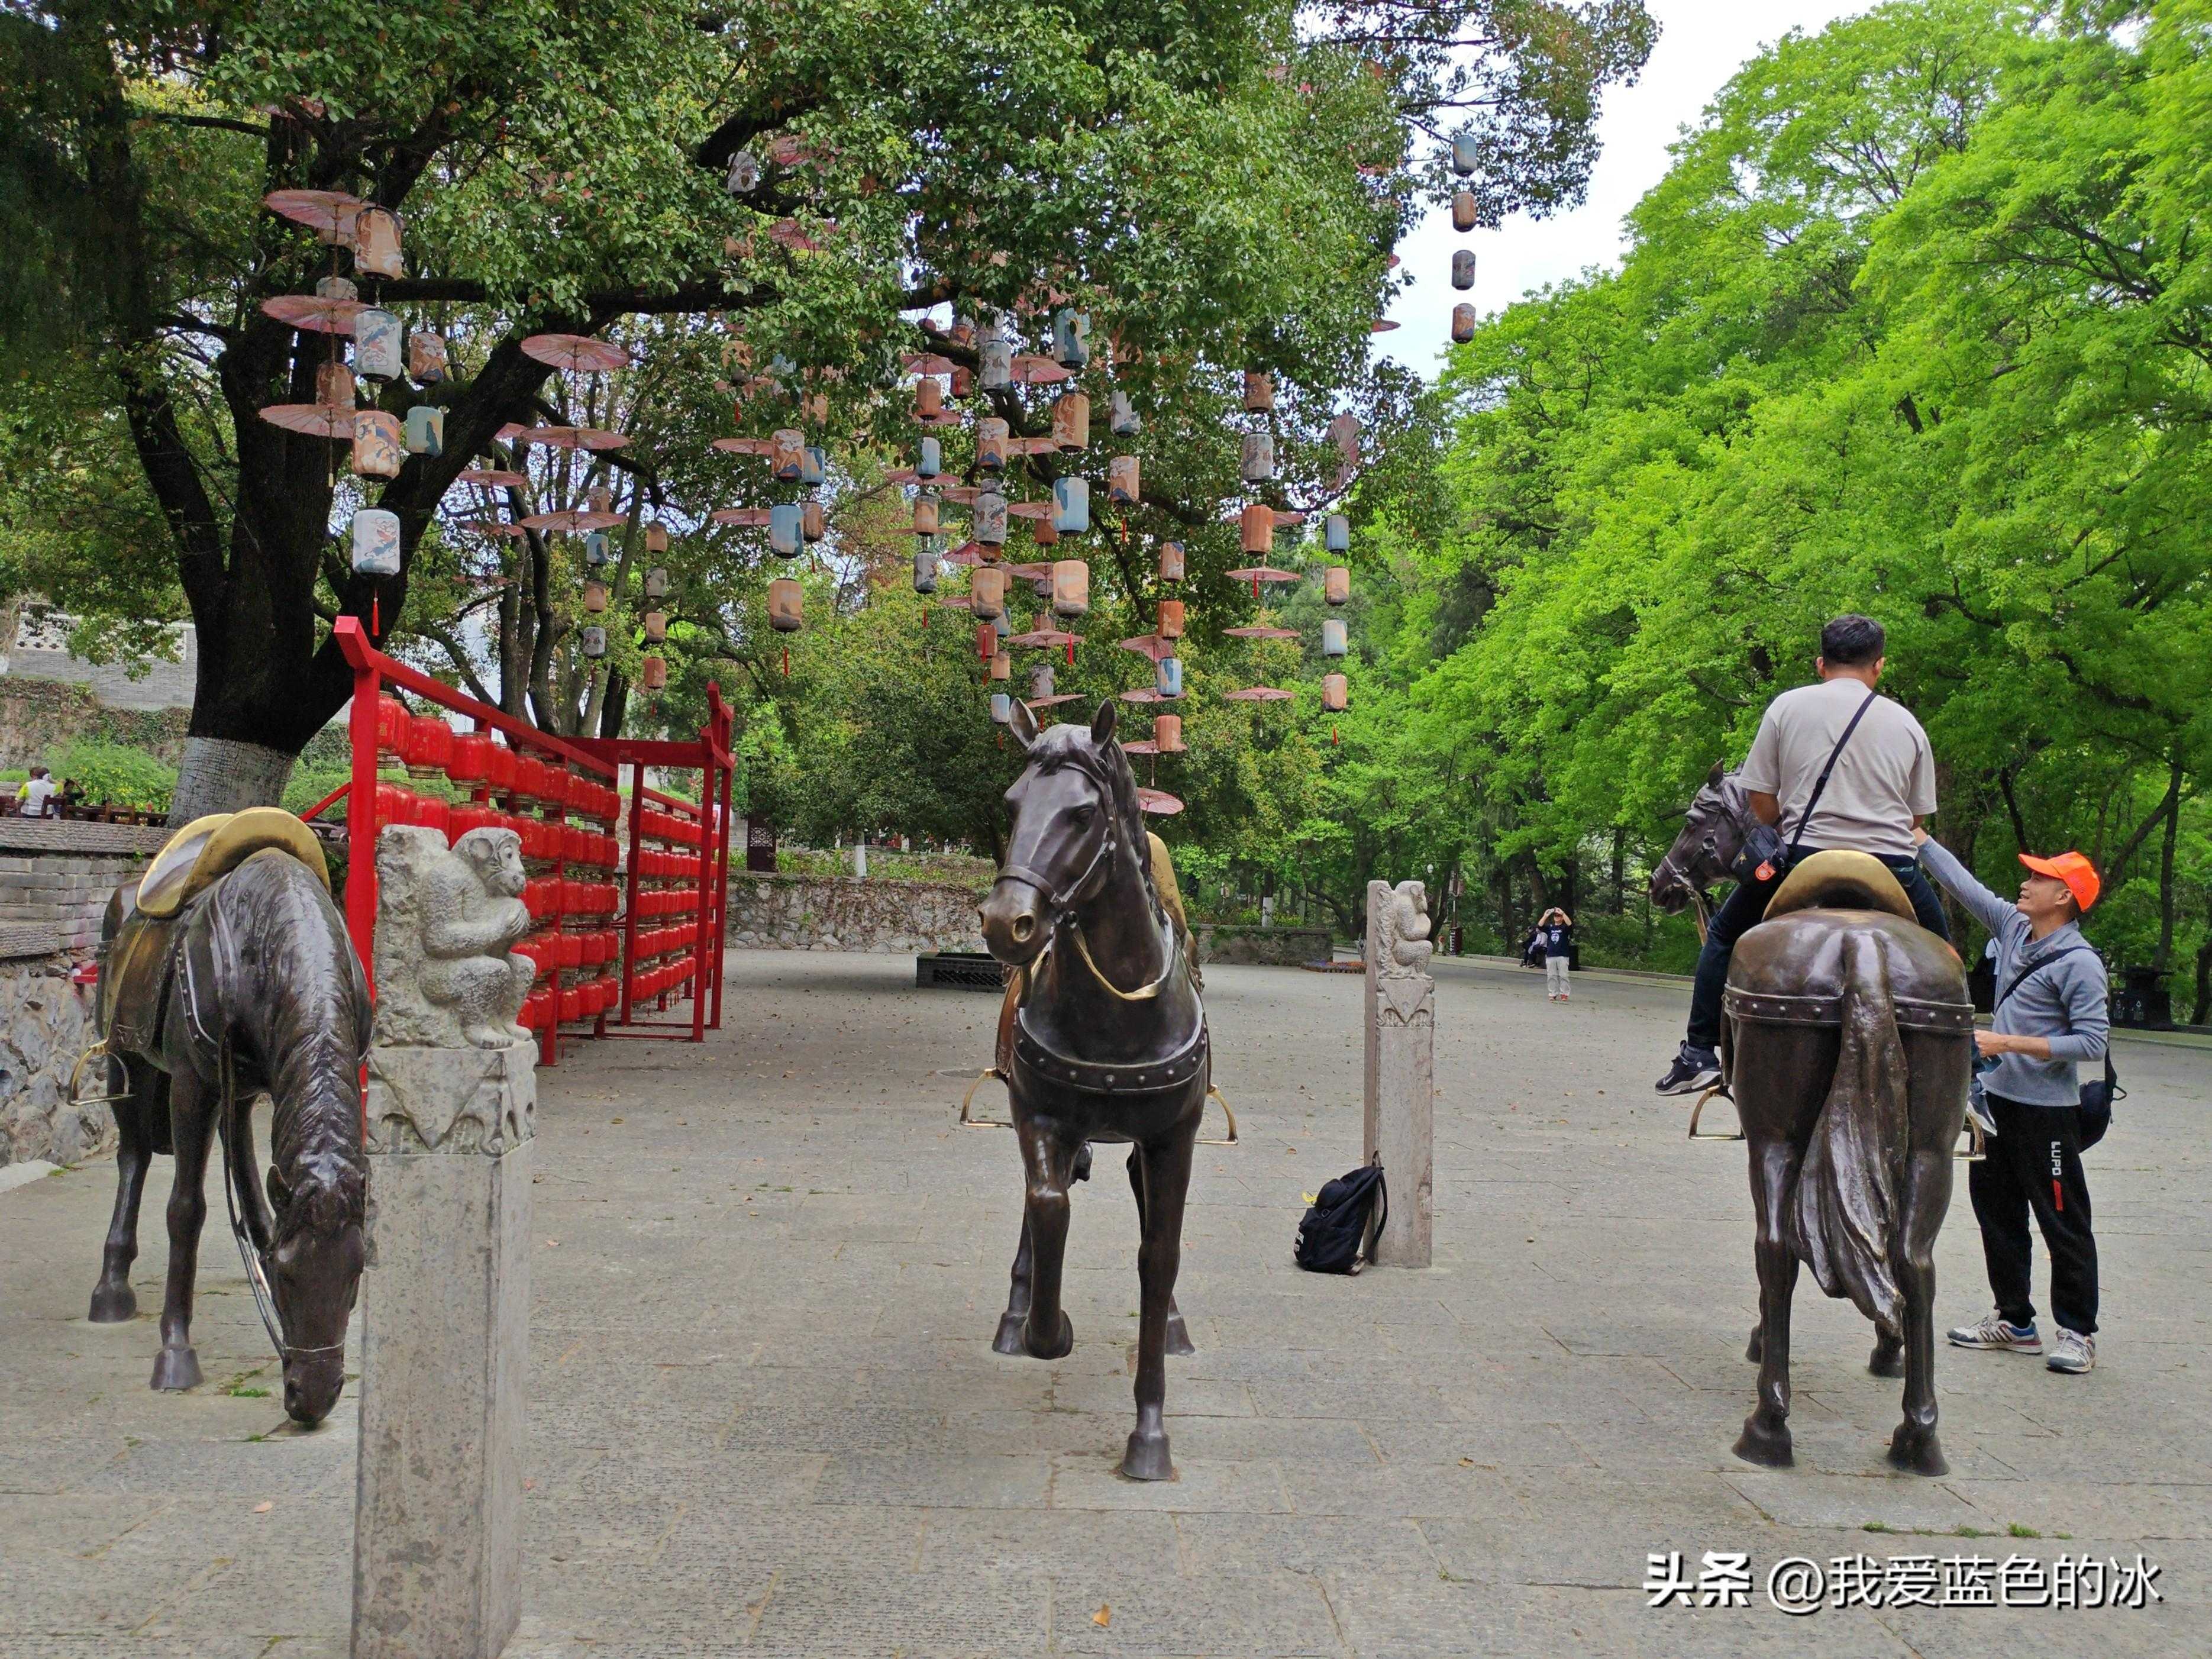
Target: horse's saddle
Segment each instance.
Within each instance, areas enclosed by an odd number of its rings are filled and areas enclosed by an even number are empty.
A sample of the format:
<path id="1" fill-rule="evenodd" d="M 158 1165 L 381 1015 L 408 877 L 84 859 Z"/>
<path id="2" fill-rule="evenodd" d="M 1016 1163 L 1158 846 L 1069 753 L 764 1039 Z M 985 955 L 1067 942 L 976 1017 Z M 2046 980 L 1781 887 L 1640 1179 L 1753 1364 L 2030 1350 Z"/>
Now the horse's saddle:
<path id="1" fill-rule="evenodd" d="M 175 916 L 191 899 L 256 852 L 272 847 L 288 852 L 313 872 L 328 891 L 328 862 L 315 836 L 299 817 L 277 807 L 256 807 L 233 813 L 213 814 L 195 819 L 171 836 L 138 883 L 134 908 L 149 916 Z"/>
<path id="2" fill-rule="evenodd" d="M 1917 921 L 1911 902 L 1895 875 L 1879 859 L 1861 851 L 1823 850 L 1811 854 L 1792 867 L 1771 898 L 1763 916 L 1766 921 L 1810 908 L 1881 910 L 1910 922 Z"/>
<path id="3" fill-rule="evenodd" d="M 1841 1022 L 1850 935 L 1873 930 L 1884 937 L 1882 956 L 1899 1027 L 1965 1036 L 1973 1030 L 1973 1013 L 1959 957 L 1948 944 L 1913 921 L 1899 891 L 1906 916 L 1882 908 L 1817 905 L 1794 909 L 1749 929 L 1738 940 L 1731 958 L 1723 1008 L 1730 1023 L 1833 1027 Z"/>

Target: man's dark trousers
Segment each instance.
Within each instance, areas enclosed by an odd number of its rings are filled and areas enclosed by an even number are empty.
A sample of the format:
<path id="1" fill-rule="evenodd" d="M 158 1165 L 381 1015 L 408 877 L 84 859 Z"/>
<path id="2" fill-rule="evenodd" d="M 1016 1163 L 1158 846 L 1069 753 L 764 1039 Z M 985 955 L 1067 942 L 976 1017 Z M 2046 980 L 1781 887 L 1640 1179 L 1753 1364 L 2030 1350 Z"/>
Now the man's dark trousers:
<path id="1" fill-rule="evenodd" d="M 1814 849 L 1804 849 L 1796 858 L 1783 860 L 1771 880 L 1741 882 L 1710 919 L 1706 938 L 1697 964 L 1687 1038 L 1692 1047 L 1711 1052 L 1717 1048 L 1728 968 L 1735 941 L 1762 919 L 1769 901 L 1790 866 L 1812 854 Z M 1881 858 L 1881 861 L 1897 877 L 1921 925 L 1948 940 L 1948 926 L 1935 890 L 1915 859 Z"/>
<path id="2" fill-rule="evenodd" d="M 2014 1325 L 2027 1325 L 2036 1317 L 2031 1291 L 2033 1248 L 2028 1220 L 2032 1212 L 2051 1256 L 2051 1314 L 2059 1327 L 2087 1335 L 2097 1331 L 2098 1266 L 2090 1205 L 2079 1148 L 2079 1118 L 2075 1108 L 2037 1106 L 1990 1094 L 1984 1097 L 1998 1129 L 1986 1142 L 1986 1158 L 1969 1165 L 1968 1183 L 1972 1205 L 1981 1231 L 1989 1279 L 2001 1316 Z"/>

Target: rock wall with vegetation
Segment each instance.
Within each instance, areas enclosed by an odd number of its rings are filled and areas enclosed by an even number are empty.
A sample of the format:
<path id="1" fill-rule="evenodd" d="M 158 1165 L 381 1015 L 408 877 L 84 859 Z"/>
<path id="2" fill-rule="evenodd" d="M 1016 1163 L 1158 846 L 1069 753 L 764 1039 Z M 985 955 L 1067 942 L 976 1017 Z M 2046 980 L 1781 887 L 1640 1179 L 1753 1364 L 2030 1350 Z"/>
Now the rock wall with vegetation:
<path id="1" fill-rule="evenodd" d="M 975 913 L 986 887 L 962 883 L 732 872 L 727 917 L 727 940 L 732 947 L 913 953 L 936 951 L 980 951 L 984 948 Z"/>

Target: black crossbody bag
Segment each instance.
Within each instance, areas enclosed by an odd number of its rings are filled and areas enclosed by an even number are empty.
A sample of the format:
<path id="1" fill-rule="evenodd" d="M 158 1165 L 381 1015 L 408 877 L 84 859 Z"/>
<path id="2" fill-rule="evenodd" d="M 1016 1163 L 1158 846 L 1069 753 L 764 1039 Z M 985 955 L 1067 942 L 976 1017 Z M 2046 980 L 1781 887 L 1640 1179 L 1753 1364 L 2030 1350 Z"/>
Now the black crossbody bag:
<path id="1" fill-rule="evenodd" d="M 2080 1150 L 2086 1152 L 2098 1144 L 2110 1129 L 2115 1102 L 2125 1097 L 2125 1091 L 2118 1085 L 2108 1036 L 2103 1076 L 2080 1085 L 2077 1111 L 2079 1124 L 2078 1136 Z M 2093 950 L 2087 944 L 2069 945 L 2021 969 L 2002 989 L 1993 1005 L 1993 1013 L 2030 976 L 2069 954 Z"/>
<path id="2" fill-rule="evenodd" d="M 1834 746 L 1800 815 L 1797 826 L 1785 845 L 1777 828 L 1753 818 L 1737 855 L 1729 866 L 1729 874 L 1739 883 L 1771 880 L 1785 862 L 1795 857 L 1812 815 L 1827 785 L 1838 760 L 1863 717 L 1880 694 L 1870 687 L 1867 697 L 1851 717 Z"/>

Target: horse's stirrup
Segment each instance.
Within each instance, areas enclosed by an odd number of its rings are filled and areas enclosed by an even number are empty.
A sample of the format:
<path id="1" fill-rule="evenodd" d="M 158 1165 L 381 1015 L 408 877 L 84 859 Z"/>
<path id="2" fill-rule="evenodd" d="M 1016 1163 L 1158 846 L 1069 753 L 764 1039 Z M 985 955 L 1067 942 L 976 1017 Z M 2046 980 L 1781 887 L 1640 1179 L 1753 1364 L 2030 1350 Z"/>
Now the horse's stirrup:
<path id="1" fill-rule="evenodd" d="M 1725 1084 L 1717 1084 L 1704 1091 L 1693 1106 L 1688 1127 L 1688 1138 L 1692 1140 L 1716 1141 L 1741 1141 L 1746 1138 L 1741 1125 L 1741 1114 L 1739 1109 L 1739 1126 L 1734 1133 L 1700 1133 L 1698 1126 L 1702 1112 L 1708 1102 L 1717 1096 L 1729 1099 L 1731 1104 L 1735 1104 Z"/>
<path id="2" fill-rule="evenodd" d="M 1228 1133 L 1225 1138 L 1199 1138 L 1194 1144 L 1234 1146 L 1240 1144 L 1236 1118 L 1225 1098 L 1217 1087 L 1209 1085 L 1206 1097 L 1219 1103 L 1228 1123 Z"/>
<path id="3" fill-rule="evenodd" d="M 1978 1120 L 1970 1111 L 1966 1116 L 1962 1127 L 1966 1141 L 1966 1147 L 1954 1150 L 1954 1158 L 1961 1161 L 1981 1161 L 1986 1158 L 1986 1133 Z"/>
<path id="4" fill-rule="evenodd" d="M 977 1118 L 971 1115 L 972 1103 L 978 1089 L 984 1081 L 993 1079 L 1004 1079 L 1004 1074 L 994 1066 L 982 1071 L 969 1086 L 963 1097 L 957 1121 L 963 1127 L 979 1128 L 1003 1127 L 1011 1128 L 1015 1127 L 1012 1121 Z"/>

